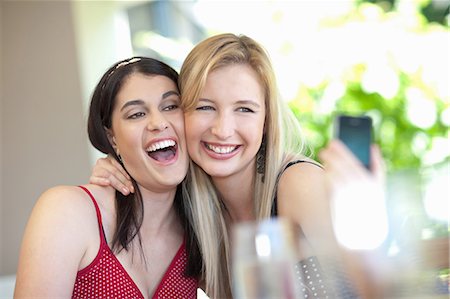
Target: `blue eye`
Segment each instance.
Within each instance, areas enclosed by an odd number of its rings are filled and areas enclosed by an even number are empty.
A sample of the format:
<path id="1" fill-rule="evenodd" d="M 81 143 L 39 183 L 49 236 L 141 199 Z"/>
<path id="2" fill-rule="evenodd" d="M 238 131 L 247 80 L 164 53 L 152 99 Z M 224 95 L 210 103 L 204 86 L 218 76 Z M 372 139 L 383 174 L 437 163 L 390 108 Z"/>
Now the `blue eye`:
<path id="1" fill-rule="evenodd" d="M 213 110 L 215 109 L 211 106 L 200 106 L 195 109 L 197 110 L 206 110 L 204 111 L 209 110 Z"/>
<path id="2" fill-rule="evenodd" d="M 252 113 L 255 111 L 251 109 L 246 107 L 239 107 L 237 110 L 240 112 Z"/>

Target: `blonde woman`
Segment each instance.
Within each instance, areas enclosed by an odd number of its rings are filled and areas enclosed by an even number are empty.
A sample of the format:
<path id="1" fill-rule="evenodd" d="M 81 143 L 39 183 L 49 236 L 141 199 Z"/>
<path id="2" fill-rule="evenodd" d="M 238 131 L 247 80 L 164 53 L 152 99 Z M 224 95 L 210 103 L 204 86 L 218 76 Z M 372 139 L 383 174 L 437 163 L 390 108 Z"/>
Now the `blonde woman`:
<path id="1" fill-rule="evenodd" d="M 206 293 L 213 298 L 231 298 L 230 251 L 230 232 L 233 224 L 243 221 L 264 219 L 276 215 L 290 219 L 298 225 L 305 245 L 302 257 L 319 256 L 339 260 L 338 247 L 333 233 L 324 170 L 318 163 L 305 156 L 305 147 L 298 122 L 279 96 L 273 69 L 269 58 L 262 46 L 249 37 L 230 34 L 221 34 L 209 38 L 199 43 L 188 55 L 181 68 L 179 84 L 185 116 L 185 126 L 188 150 L 192 161 L 187 179 L 193 189 L 190 203 L 193 208 L 193 221 L 202 253 Z M 93 183 L 114 185 L 119 190 L 124 188 L 133 191 L 125 177 L 106 159 L 101 159 L 94 170 L 91 179 Z M 349 298 L 355 294 L 346 290 L 340 293 Z"/>

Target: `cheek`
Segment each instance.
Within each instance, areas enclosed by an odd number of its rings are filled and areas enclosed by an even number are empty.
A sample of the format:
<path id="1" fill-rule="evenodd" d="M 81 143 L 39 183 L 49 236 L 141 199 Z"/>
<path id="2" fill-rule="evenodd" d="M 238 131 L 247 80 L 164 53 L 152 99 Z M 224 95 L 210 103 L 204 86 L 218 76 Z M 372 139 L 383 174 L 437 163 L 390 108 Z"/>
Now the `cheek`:
<path id="1" fill-rule="evenodd" d="M 134 157 L 136 152 L 138 148 L 141 148 L 140 140 L 137 136 L 133 135 L 133 131 L 129 132 L 119 131 L 121 132 L 116 132 L 115 137 L 116 135 L 116 143 L 122 158 L 129 160 L 129 159 Z"/>
<path id="2" fill-rule="evenodd" d="M 258 120 L 251 124 L 251 122 L 247 122 L 247 126 L 245 128 L 244 134 L 246 134 L 248 142 L 252 145 L 251 147 L 256 153 L 259 149 L 263 138 L 264 132 L 264 120 Z"/>
<path id="3" fill-rule="evenodd" d="M 258 116 L 258 117 L 253 119 L 253 120 L 246 121 L 249 133 L 250 135 L 250 130 L 255 137 L 256 138 L 262 138 L 262 137 L 264 134 L 265 118 L 262 116 Z"/>
<path id="4" fill-rule="evenodd" d="M 256 148 L 259 148 L 264 134 L 263 129 L 264 131 L 264 127 L 258 124 L 256 124 L 252 126 L 246 126 L 244 131 L 250 144 Z"/>
<path id="5" fill-rule="evenodd" d="M 185 129 L 186 137 L 188 140 L 188 144 L 190 140 L 190 139 L 195 137 L 199 135 L 200 132 L 202 127 L 202 123 L 200 120 L 200 118 L 195 116 L 190 115 L 185 117 Z"/>
<path id="6" fill-rule="evenodd" d="M 195 141 L 196 138 L 195 137 L 196 130 L 194 130 L 195 126 L 191 126 L 186 124 L 185 127 L 185 133 L 186 143 L 189 154 L 192 154 L 193 148 L 198 142 L 199 141 Z"/>
<path id="7" fill-rule="evenodd" d="M 189 155 L 194 157 L 197 150 L 196 150 L 200 144 L 201 135 L 203 130 L 204 125 L 202 121 L 200 121 L 200 117 L 190 116 L 185 116 L 185 129 L 186 143 Z"/>
<path id="8" fill-rule="evenodd" d="M 171 120 L 169 120 L 173 128 L 180 137 L 184 138 L 185 134 L 185 124 L 184 117 L 182 116 Z"/>

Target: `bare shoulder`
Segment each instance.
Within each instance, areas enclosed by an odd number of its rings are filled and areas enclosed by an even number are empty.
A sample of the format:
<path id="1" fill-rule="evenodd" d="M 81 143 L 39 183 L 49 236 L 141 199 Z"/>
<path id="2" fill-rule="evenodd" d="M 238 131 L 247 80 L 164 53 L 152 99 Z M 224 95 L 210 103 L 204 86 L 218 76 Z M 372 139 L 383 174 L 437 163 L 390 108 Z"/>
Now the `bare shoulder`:
<path id="1" fill-rule="evenodd" d="M 73 186 L 57 186 L 44 191 L 37 201 L 30 216 L 24 233 L 17 272 L 16 291 L 18 298 L 41 297 L 69 297 L 72 290 L 76 275 L 88 249 L 94 248 L 94 252 L 98 247 L 98 227 L 95 209 L 89 197 L 81 188 Z M 46 275 L 41 275 L 44 268 Z"/>
<path id="2" fill-rule="evenodd" d="M 327 204 L 327 189 L 325 173 L 321 167 L 312 163 L 297 163 L 287 168 L 280 179 L 277 191 L 277 196 L 280 216 L 287 216 L 295 219 L 296 222 L 303 223 L 305 219 L 314 214 L 321 213 Z"/>
<path id="3" fill-rule="evenodd" d="M 321 184 L 325 184 L 325 174 L 323 169 L 318 164 L 311 162 L 301 162 L 290 166 L 284 171 L 280 178 L 278 189 L 279 192 L 287 192 L 291 191 L 297 193 L 300 192 L 302 193 L 324 185 Z"/>
<path id="4" fill-rule="evenodd" d="M 286 169 L 280 180 L 277 192 L 278 199 L 279 215 L 291 219 L 300 226 L 305 236 L 316 252 L 326 248 L 334 248 L 335 242 L 331 219 L 331 213 L 326 180 L 325 171 L 317 165 L 310 163 L 298 163 Z"/>
<path id="5" fill-rule="evenodd" d="M 74 186 L 57 186 L 49 189 L 42 193 L 38 200 L 36 204 L 36 208 L 40 209 L 44 208 L 46 210 L 55 212 L 56 211 L 62 211 L 66 210 L 71 212 L 72 217 L 81 216 L 90 209 L 92 209 L 92 205 L 85 191 L 78 187 Z"/>
<path id="6" fill-rule="evenodd" d="M 88 194 L 82 188 L 75 186 L 57 186 L 49 189 L 41 194 L 34 207 L 30 217 L 28 226 L 33 226 L 42 229 L 41 233 L 46 232 L 56 234 L 65 234 L 70 231 L 74 240 L 77 236 L 79 241 L 97 235 L 98 228 L 96 210 L 94 205 Z M 81 222 L 84 225 L 80 226 Z"/>
<path id="7" fill-rule="evenodd" d="M 98 227 L 96 213 L 94 206 L 88 195 L 81 188 L 74 186 L 57 186 L 49 189 L 42 193 L 34 207 L 28 222 L 24 236 L 24 243 L 30 248 L 40 246 L 43 251 L 50 252 L 59 248 L 61 252 L 67 253 L 72 251 L 77 253 L 77 261 L 81 258 L 80 253 L 84 252 L 91 240 L 98 236 Z M 45 246 L 41 246 L 40 239 L 47 239 Z"/>
<path id="8" fill-rule="evenodd" d="M 71 186 L 59 185 L 61 186 L 56 186 L 51 188 L 47 190 L 41 195 L 40 199 L 49 200 L 62 199 L 64 200 L 65 198 L 69 199 L 73 199 L 79 197 L 83 194 L 85 194 L 85 193 L 80 187 L 76 186 Z"/>

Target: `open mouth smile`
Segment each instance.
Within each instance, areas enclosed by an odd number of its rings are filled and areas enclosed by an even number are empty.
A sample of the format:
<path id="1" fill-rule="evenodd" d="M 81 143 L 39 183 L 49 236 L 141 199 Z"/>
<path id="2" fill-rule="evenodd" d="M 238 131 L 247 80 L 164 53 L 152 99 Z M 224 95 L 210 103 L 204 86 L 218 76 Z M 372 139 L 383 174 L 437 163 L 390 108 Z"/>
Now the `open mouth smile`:
<path id="1" fill-rule="evenodd" d="M 167 140 L 161 140 L 154 143 L 153 143 L 146 148 L 147 153 L 149 157 L 159 162 L 166 162 L 166 163 L 171 161 L 175 158 L 177 151 L 178 147 L 176 142 L 174 140 L 170 139 L 165 139 Z"/>

